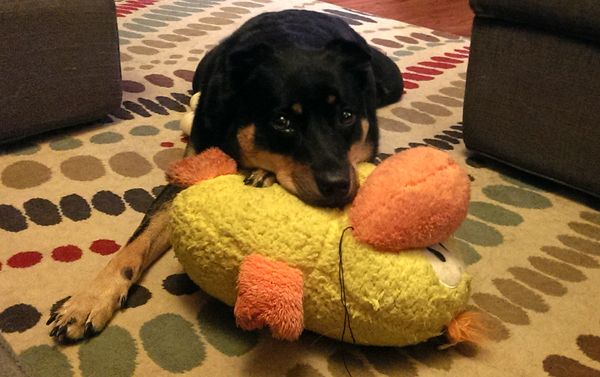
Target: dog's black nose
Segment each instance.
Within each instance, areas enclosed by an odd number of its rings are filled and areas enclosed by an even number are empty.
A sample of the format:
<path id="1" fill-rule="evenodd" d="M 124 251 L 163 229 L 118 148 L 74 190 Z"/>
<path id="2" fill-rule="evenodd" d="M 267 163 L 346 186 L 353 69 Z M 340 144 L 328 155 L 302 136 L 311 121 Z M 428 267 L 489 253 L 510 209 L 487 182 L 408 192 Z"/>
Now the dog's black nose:
<path id="1" fill-rule="evenodd" d="M 350 188 L 350 179 L 349 175 L 342 172 L 335 172 L 327 172 L 317 175 L 316 180 L 319 189 L 324 198 L 328 201 L 330 201 L 335 204 L 344 204 L 350 199 L 348 199 Z"/>

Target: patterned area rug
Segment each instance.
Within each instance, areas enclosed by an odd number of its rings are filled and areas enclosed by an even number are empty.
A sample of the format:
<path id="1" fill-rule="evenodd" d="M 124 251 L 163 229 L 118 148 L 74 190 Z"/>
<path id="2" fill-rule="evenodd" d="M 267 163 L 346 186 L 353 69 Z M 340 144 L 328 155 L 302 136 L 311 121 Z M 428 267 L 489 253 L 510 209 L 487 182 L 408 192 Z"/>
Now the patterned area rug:
<path id="1" fill-rule="evenodd" d="M 124 95 L 122 108 L 97 124 L 71 129 L 2 151 L 0 198 L 0 331 L 33 375 L 46 377 L 209 376 L 346 376 L 341 344 L 308 332 L 296 343 L 275 341 L 265 332 L 244 332 L 235 328 L 231 309 L 204 295 L 186 276 L 171 253 L 162 258 L 132 290 L 126 309 L 119 312 L 101 336 L 75 346 L 57 346 L 50 340 L 45 322 L 51 305 L 88 281 L 125 242 L 164 181 L 164 167 L 182 155 L 184 145 L 177 121 L 187 109 L 192 72 L 202 55 L 246 19 L 261 12 L 293 7 L 316 10 L 343 17 L 370 42 L 391 56 L 403 70 L 407 92 L 401 101 L 380 111 L 381 159 L 399 149 L 426 144 L 448 151 L 467 168 L 473 182 L 469 217 L 455 236 L 473 279 L 472 305 L 489 314 L 493 339 L 480 348 L 461 346 L 439 351 L 432 343 L 402 348 L 345 347 L 345 358 L 352 376 L 600 376 L 600 315 L 597 304 L 600 293 L 600 213 L 585 204 L 585 200 L 549 184 L 468 157 L 462 142 L 462 105 L 469 40 L 316 2 L 263 0 L 118 0 Z"/>

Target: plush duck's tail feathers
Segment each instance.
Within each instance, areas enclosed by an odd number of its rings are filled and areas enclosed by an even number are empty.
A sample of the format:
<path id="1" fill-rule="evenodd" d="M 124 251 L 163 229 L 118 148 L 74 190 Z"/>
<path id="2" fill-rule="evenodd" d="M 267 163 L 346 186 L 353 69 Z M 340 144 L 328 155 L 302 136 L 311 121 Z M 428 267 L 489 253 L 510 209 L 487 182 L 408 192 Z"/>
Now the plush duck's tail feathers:
<path id="1" fill-rule="evenodd" d="M 489 330 L 486 324 L 485 314 L 474 310 L 467 310 L 456 315 L 451 321 L 447 327 L 446 334 L 451 346 L 463 342 L 470 342 L 478 345 L 484 342 L 488 337 Z"/>

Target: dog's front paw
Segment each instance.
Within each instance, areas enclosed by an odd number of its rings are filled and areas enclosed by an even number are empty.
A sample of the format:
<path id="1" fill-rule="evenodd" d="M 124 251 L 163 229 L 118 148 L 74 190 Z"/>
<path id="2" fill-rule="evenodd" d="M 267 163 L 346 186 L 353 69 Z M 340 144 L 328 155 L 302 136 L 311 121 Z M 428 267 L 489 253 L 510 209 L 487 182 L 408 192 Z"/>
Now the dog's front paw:
<path id="1" fill-rule="evenodd" d="M 262 169 L 258 169 L 251 171 L 249 175 L 245 178 L 244 183 L 251 186 L 256 187 L 268 187 L 274 184 L 276 180 L 274 175 L 270 172 L 266 171 Z"/>
<path id="2" fill-rule="evenodd" d="M 54 326 L 50 332 L 50 336 L 60 343 L 69 343 L 81 339 L 91 337 L 103 329 L 112 317 L 115 311 L 125 306 L 127 295 L 127 287 L 111 286 L 101 289 L 97 289 L 98 285 L 93 283 L 90 288 L 68 297 L 58 302 L 52 307 L 49 319 L 46 324 Z"/>

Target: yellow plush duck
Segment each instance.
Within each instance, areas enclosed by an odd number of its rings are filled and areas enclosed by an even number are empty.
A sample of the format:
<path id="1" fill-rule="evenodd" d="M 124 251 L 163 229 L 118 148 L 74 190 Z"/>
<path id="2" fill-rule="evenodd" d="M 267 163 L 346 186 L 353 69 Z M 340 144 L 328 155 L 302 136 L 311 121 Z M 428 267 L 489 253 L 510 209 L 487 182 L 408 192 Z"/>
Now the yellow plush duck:
<path id="1" fill-rule="evenodd" d="M 296 340 L 305 328 L 332 338 L 368 345 L 400 346 L 418 343 L 445 333 L 451 344 L 466 340 L 475 340 L 479 326 L 476 315 L 465 311 L 469 294 L 469 277 L 455 254 L 451 235 L 465 218 L 468 209 L 470 183 L 467 174 L 445 153 L 432 148 L 415 148 L 394 155 L 377 166 L 366 164 L 359 165 L 361 187 L 353 203 L 343 210 L 320 208 L 305 204 L 276 184 L 266 188 L 256 188 L 244 185 L 242 176 L 237 174 L 235 162 L 219 150 L 211 149 L 175 164 L 168 173 L 170 180 L 177 184 L 190 187 L 180 193 L 173 203 L 171 217 L 173 249 L 188 275 L 206 292 L 234 308 L 237 324 L 247 330 L 268 326 L 275 338 Z"/>

